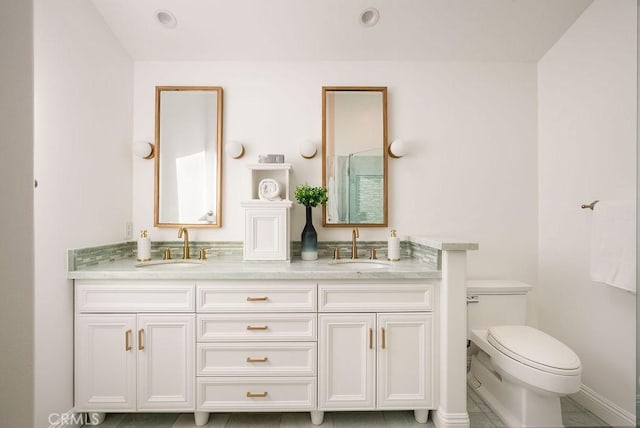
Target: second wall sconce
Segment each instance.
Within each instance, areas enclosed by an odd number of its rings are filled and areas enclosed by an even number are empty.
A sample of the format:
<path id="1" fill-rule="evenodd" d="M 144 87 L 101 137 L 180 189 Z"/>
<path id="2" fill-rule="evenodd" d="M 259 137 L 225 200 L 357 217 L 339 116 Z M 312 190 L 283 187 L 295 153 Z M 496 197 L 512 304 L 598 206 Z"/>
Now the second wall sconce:
<path id="1" fill-rule="evenodd" d="M 149 142 L 145 141 L 136 141 L 133 145 L 133 151 L 135 155 L 141 158 L 146 159 L 150 159 L 154 158 L 155 154 L 155 145 Z"/>
<path id="2" fill-rule="evenodd" d="M 310 159 L 316 156 L 317 150 L 316 144 L 313 141 L 309 140 L 304 140 L 299 146 L 299 152 L 302 157 L 306 159 Z"/>
<path id="3" fill-rule="evenodd" d="M 236 141 L 231 141 L 225 145 L 225 150 L 228 155 L 234 159 L 238 159 L 243 157 L 245 153 L 245 149 L 243 144 Z"/>
<path id="4" fill-rule="evenodd" d="M 395 158 L 400 158 L 404 156 L 408 153 L 408 144 L 404 141 L 399 139 L 395 139 L 388 147 L 388 153 L 390 157 Z"/>

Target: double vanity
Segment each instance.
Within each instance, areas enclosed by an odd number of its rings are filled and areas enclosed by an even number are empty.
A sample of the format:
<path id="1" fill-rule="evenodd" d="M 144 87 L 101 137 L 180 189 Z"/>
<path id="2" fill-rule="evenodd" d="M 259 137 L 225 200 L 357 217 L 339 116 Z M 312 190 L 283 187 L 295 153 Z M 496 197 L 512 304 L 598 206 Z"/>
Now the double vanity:
<path id="1" fill-rule="evenodd" d="M 336 263 L 327 259 L 310 262 L 247 262 L 232 256 L 214 256 L 202 261 L 149 262 L 141 266 L 124 251 L 120 258 L 111 256 L 109 262 L 82 264 L 80 252 L 70 254 L 69 277 L 75 281 L 75 411 L 96 413 L 98 420 L 109 412 L 194 412 L 197 426 L 206 425 L 210 412 L 310 412 L 312 424 L 321 425 L 325 411 L 358 410 L 413 410 L 417 422 L 426 422 L 430 409 L 437 426 L 468 426 L 465 389 L 466 345 L 465 310 L 465 276 L 466 250 L 478 248 L 475 244 L 414 238 L 407 245 L 413 255 L 395 263 L 364 261 Z"/>
<path id="2" fill-rule="evenodd" d="M 69 251 L 69 278 L 74 280 L 75 310 L 75 411 L 92 413 L 91 421 L 101 421 L 107 412 L 194 412 L 197 426 L 206 425 L 210 412 L 310 412 L 312 424 L 321 425 L 326 411 L 413 410 L 417 422 L 426 423 L 430 411 L 437 427 L 469 427 L 466 409 L 466 251 L 477 249 L 477 244 L 448 240 L 413 237 L 405 241 L 400 262 L 376 261 L 376 250 L 386 246 L 386 242 L 357 243 L 358 227 L 388 227 L 388 157 L 392 156 L 387 143 L 387 87 L 322 87 L 322 188 L 316 188 L 318 202 L 296 200 L 307 207 L 307 226 L 312 229 L 311 207 L 322 204 L 322 227 L 353 227 L 351 243 L 333 242 L 321 250 L 313 233 L 303 244 L 291 241 L 291 164 L 277 163 L 249 164 L 251 189 L 241 207 L 244 220 L 243 242 L 231 243 L 189 242 L 187 228 L 222 228 L 222 87 L 156 86 L 155 144 L 149 144 L 147 159 L 154 158 L 154 228 L 177 228 L 184 242 L 150 243 L 144 231 L 138 257 L 133 242 Z M 342 259 L 340 248 L 351 245 L 351 260 Z M 370 259 L 357 259 L 359 245 L 369 252 Z M 315 261 L 301 261 L 301 248 L 305 248 L 307 260 L 326 255 Z M 243 157 L 244 149 L 232 157 Z"/>

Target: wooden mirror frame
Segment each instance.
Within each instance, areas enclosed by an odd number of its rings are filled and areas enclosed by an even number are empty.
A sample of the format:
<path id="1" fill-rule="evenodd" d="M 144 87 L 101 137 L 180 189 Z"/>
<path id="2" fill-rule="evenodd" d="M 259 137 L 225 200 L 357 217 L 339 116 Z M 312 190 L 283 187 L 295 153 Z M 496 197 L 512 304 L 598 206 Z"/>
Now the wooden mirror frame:
<path id="1" fill-rule="evenodd" d="M 323 227 L 388 227 L 388 182 L 389 178 L 388 169 L 388 153 L 387 149 L 388 143 L 387 104 L 387 87 L 363 86 L 365 87 L 353 86 L 323 86 L 322 91 L 322 186 L 327 188 L 327 119 L 326 114 L 327 102 L 327 92 L 378 92 L 382 93 L 383 127 L 382 155 L 383 157 L 383 221 L 380 223 L 327 223 L 327 207 L 324 206 L 322 212 Z"/>
<path id="2" fill-rule="evenodd" d="M 178 227 L 201 228 L 220 228 L 222 224 L 222 152 L 223 141 L 222 139 L 223 117 L 223 91 L 222 87 L 214 86 L 156 86 L 155 93 L 155 146 L 154 169 L 154 227 L 170 227 L 174 228 Z M 216 157 L 216 220 L 212 223 L 198 223 L 160 222 L 160 188 L 160 155 L 161 151 L 160 134 L 161 92 L 165 91 L 209 91 L 216 92 L 217 96 L 216 133 L 217 140 Z"/>

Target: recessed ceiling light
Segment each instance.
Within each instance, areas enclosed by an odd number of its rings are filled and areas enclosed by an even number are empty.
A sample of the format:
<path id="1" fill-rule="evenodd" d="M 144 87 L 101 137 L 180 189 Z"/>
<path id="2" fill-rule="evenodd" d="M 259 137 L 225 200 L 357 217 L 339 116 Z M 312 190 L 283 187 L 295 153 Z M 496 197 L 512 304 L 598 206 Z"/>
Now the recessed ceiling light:
<path id="1" fill-rule="evenodd" d="M 371 7 L 366 9 L 361 13 L 360 18 L 360 22 L 363 26 L 367 27 L 371 27 L 377 24 L 379 20 L 380 14 L 376 8 Z"/>
<path id="2" fill-rule="evenodd" d="M 177 21 L 174 15 L 170 11 L 166 10 L 159 10 L 155 12 L 156 19 L 160 24 L 166 28 L 175 28 L 177 24 Z"/>

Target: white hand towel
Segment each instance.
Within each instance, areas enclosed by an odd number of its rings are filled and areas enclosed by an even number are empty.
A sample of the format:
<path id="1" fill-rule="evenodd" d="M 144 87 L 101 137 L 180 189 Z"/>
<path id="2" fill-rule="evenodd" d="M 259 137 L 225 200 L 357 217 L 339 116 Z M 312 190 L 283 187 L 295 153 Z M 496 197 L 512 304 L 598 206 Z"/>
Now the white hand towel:
<path id="1" fill-rule="evenodd" d="M 592 281 L 600 282 L 636 293 L 636 232 L 635 201 L 624 201 L 606 201 L 597 203 L 594 208 L 591 225 L 591 248 L 590 273 Z"/>

